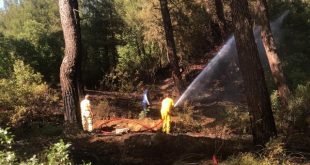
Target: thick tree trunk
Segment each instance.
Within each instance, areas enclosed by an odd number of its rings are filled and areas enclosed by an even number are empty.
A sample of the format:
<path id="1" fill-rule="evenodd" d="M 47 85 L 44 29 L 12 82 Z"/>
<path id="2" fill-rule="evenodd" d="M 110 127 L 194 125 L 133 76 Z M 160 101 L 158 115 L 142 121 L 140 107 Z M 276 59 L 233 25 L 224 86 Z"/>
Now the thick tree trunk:
<path id="1" fill-rule="evenodd" d="M 231 6 L 232 10 L 232 14 L 234 27 L 234 32 L 238 54 L 238 58 L 241 72 L 243 77 L 246 90 L 247 100 L 249 108 L 251 123 L 254 144 L 258 144 L 263 145 L 268 142 L 271 137 L 275 137 L 277 135 L 274 120 L 273 114 L 271 108 L 270 98 L 267 89 L 262 66 L 260 62 L 258 51 L 254 38 L 250 17 L 247 0 L 232 0 Z"/>
<path id="2" fill-rule="evenodd" d="M 160 5 L 163 21 L 167 46 L 168 59 L 172 68 L 172 76 L 176 87 L 176 91 L 177 91 L 179 95 L 182 92 L 183 88 L 181 75 L 178 62 L 178 58 L 176 53 L 176 49 L 173 32 L 170 15 L 168 7 L 168 3 L 167 0 L 160 0 Z"/>
<path id="3" fill-rule="evenodd" d="M 273 78 L 278 89 L 279 99 L 280 97 L 281 108 L 287 108 L 288 104 L 288 100 L 290 93 L 290 91 L 286 82 L 286 79 L 283 73 L 281 62 L 280 58 L 279 58 L 275 42 L 270 28 L 268 12 L 267 4 L 266 0 L 258 0 L 257 2 L 257 6 L 259 22 L 261 24 L 262 30 L 261 28 L 261 33 L 263 44 L 264 45 L 269 64 Z"/>
<path id="4" fill-rule="evenodd" d="M 65 44 L 65 53 L 60 69 L 60 80 L 64 105 L 64 117 L 66 122 L 70 124 L 77 124 L 81 123 L 80 111 L 79 104 L 79 86 L 81 63 L 81 42 L 80 29 L 78 8 L 78 4 L 77 0 L 59 0 L 59 8 L 62 27 L 64 36 Z"/>

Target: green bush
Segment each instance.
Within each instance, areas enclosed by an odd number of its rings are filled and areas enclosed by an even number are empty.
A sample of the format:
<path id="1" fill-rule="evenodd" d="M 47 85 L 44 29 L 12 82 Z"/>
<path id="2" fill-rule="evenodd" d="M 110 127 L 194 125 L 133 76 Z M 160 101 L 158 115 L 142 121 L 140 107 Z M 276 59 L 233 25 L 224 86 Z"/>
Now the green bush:
<path id="1" fill-rule="evenodd" d="M 28 65 L 24 64 L 24 62 L 20 60 L 16 60 L 14 64 L 14 71 L 12 76 L 8 79 L 1 79 L 0 82 L 0 88 L 1 92 L 0 99 L 0 106 L 8 108 L 13 108 L 17 106 L 26 106 L 32 103 L 31 101 L 41 97 L 43 95 L 47 93 L 48 88 L 46 84 L 42 82 L 42 75 L 38 73 L 35 73 L 33 69 Z"/>
<path id="2" fill-rule="evenodd" d="M 226 161 L 221 164 L 225 165 L 270 165 L 272 164 L 263 159 L 261 159 L 255 155 L 251 153 L 243 153 L 241 154 L 240 154 L 236 156 L 232 157 Z"/>
<path id="3" fill-rule="evenodd" d="M 147 117 L 147 115 L 150 110 L 148 107 L 145 112 L 143 109 L 139 114 L 138 117 L 139 119 L 143 119 Z M 128 116 L 129 116 L 129 115 L 128 114 Z"/>
<path id="4" fill-rule="evenodd" d="M 298 129 L 305 129 L 306 127 L 306 119 L 309 115 L 310 101 L 310 82 L 309 82 L 304 85 L 298 85 L 296 89 L 293 92 L 290 98 L 289 97 L 288 105 L 287 109 L 280 109 L 278 96 L 277 91 L 274 91 L 271 96 L 271 100 L 275 118 L 277 126 L 282 130 L 284 130 L 289 127 L 294 127 Z"/>
<path id="5" fill-rule="evenodd" d="M 8 131 L 8 129 L 2 129 L 0 126 L 0 149 L 1 147 L 0 154 L 0 164 L 7 165 L 18 165 L 16 164 L 25 165 L 41 165 L 45 164 L 50 165 L 59 165 L 57 164 L 65 165 L 69 165 L 73 164 L 71 159 L 69 157 L 69 153 L 68 149 L 71 145 L 67 143 L 65 143 L 61 140 L 50 147 L 42 157 L 41 159 L 38 159 L 36 155 L 33 155 L 32 158 L 22 161 L 18 159 L 15 153 L 12 148 L 12 146 L 14 143 L 13 137 Z"/>
<path id="6" fill-rule="evenodd" d="M 0 126 L 0 147 L 5 149 L 10 148 L 11 148 L 11 146 L 13 142 L 13 136 L 8 132 L 8 128 L 4 129 L 3 130 Z"/>
<path id="7" fill-rule="evenodd" d="M 110 73 L 104 76 L 103 81 L 102 79 L 101 85 L 102 87 L 111 90 L 118 90 L 124 92 L 132 92 L 135 88 L 134 89 L 134 84 L 136 79 L 129 76 L 129 74 L 124 69 L 124 71 L 117 69 L 115 69 Z"/>
<path id="8" fill-rule="evenodd" d="M 12 145 L 14 141 L 13 140 L 13 136 L 8 132 L 8 128 L 4 129 L 3 130 L 0 126 L 0 159 L 0 164 L 5 164 L 10 165 L 15 163 L 16 157 L 15 153 L 11 151 Z"/>
<path id="9" fill-rule="evenodd" d="M 72 163 L 70 159 L 69 158 L 68 149 L 70 146 L 70 144 L 66 144 L 62 141 L 64 140 L 60 140 L 60 141 L 52 146 L 47 154 L 47 164 L 50 165 L 60 164 L 65 165 L 71 165 Z"/>
<path id="10" fill-rule="evenodd" d="M 94 111 L 96 114 L 96 116 L 101 118 L 102 119 L 107 119 L 111 117 L 112 115 L 113 117 L 113 112 L 115 108 L 116 107 L 111 106 L 108 100 L 104 98 L 105 99 L 101 99 L 99 103 L 97 104 L 99 105 L 94 106 Z"/>
<path id="11" fill-rule="evenodd" d="M 225 121 L 230 128 L 237 132 L 242 133 L 249 133 L 250 129 L 250 121 L 248 109 L 237 106 L 233 106 L 235 107 L 229 107 L 225 110 L 226 112 L 226 117 Z"/>
<path id="12" fill-rule="evenodd" d="M 42 82 L 42 76 L 40 73 L 36 73 L 29 65 L 24 64 L 24 62 L 20 60 L 16 60 L 13 66 L 13 72 L 8 79 L 0 79 L 0 107 L 9 111 L 9 116 L 7 116 L 11 118 L 11 124 L 16 124 L 23 120 L 27 116 L 34 113 L 36 111 L 42 110 L 42 104 L 47 102 L 48 103 L 54 102 L 58 100 L 57 98 L 49 94 L 49 89 L 46 83 Z"/>
<path id="13" fill-rule="evenodd" d="M 232 156 L 227 160 L 222 163 L 224 165 L 277 165 L 281 164 L 286 165 L 295 164 L 290 160 L 293 160 L 291 156 L 286 154 L 286 149 L 285 151 L 284 146 L 283 139 L 279 138 L 275 139 L 273 139 L 269 142 L 266 145 L 266 146 L 261 152 L 257 153 L 242 153 L 238 155 L 234 156 Z"/>
<path id="14" fill-rule="evenodd" d="M 195 111 L 194 106 L 191 105 L 190 102 L 186 101 L 182 107 L 183 108 L 177 108 L 172 111 L 172 114 L 174 114 L 179 118 L 181 122 L 177 122 L 175 128 L 177 132 L 197 131 L 200 131 L 202 128 L 200 121 L 194 118 L 194 113 Z"/>

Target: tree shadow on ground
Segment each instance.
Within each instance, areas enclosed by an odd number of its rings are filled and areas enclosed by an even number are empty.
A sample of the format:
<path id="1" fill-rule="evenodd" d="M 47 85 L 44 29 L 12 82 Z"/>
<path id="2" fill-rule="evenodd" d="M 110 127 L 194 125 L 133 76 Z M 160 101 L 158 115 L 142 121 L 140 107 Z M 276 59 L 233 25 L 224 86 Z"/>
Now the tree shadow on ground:
<path id="1" fill-rule="evenodd" d="M 136 134 L 128 134 L 120 136 L 105 136 L 99 137 L 98 135 L 94 137 L 88 137 L 74 140 L 73 144 L 74 148 L 73 152 L 73 157 L 77 163 L 84 161 L 87 162 L 91 162 L 94 164 L 147 164 L 154 165 L 158 164 L 162 165 L 167 164 L 173 164 L 173 163 L 190 157 L 195 158 L 197 162 L 211 158 L 213 154 L 216 154 L 218 158 L 223 159 L 227 158 L 227 156 L 243 151 L 250 151 L 253 147 L 250 141 L 244 140 L 225 140 L 217 138 L 199 137 L 195 137 L 181 134 L 177 135 L 168 135 L 160 133 L 140 133 Z M 85 143 L 86 140 L 90 143 Z M 87 155 L 82 157 L 81 155 Z"/>

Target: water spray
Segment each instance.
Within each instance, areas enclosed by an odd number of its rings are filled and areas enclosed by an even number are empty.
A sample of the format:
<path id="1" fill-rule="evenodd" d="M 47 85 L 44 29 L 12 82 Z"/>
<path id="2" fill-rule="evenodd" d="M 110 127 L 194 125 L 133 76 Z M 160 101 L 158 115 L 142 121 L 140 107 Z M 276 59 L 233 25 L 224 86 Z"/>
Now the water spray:
<path id="1" fill-rule="evenodd" d="M 196 97 L 197 93 L 201 92 L 203 88 L 207 88 L 211 81 L 214 77 L 219 66 L 228 65 L 231 60 L 235 57 L 237 56 L 237 52 L 236 47 L 235 40 L 234 36 L 231 36 L 224 45 L 219 51 L 212 59 L 207 65 L 200 73 L 192 82 L 187 88 L 185 91 L 179 98 L 176 102 L 174 106 L 175 107 L 176 107 L 183 103 L 185 99 L 193 99 Z M 288 15 L 289 11 L 287 10 L 283 12 L 283 13 L 279 18 L 272 22 L 271 23 L 271 27 L 272 33 L 273 33 L 276 40 L 279 40 L 279 30 L 281 25 L 282 25 L 284 18 Z M 260 27 L 255 27 L 254 30 L 254 36 L 256 40 L 260 56 L 261 61 L 267 61 L 263 45 L 261 39 L 260 31 Z M 268 64 L 263 67 L 269 67 L 269 65 Z M 238 63 L 237 59 L 236 62 Z"/>

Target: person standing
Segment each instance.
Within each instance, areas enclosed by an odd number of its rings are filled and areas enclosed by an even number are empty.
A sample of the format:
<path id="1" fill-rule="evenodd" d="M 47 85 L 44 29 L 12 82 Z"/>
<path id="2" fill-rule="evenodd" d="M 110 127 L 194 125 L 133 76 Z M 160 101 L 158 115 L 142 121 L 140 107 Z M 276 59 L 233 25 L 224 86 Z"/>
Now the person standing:
<path id="1" fill-rule="evenodd" d="M 93 124 L 92 126 L 93 118 L 93 114 L 91 108 L 91 106 L 89 98 L 90 97 L 89 95 L 85 95 L 84 101 L 83 99 L 80 104 L 81 112 L 82 122 L 83 130 L 86 131 L 91 132 L 93 129 Z"/>
<path id="2" fill-rule="evenodd" d="M 171 113 L 171 109 L 172 110 L 174 106 L 174 102 L 173 99 L 170 98 L 170 94 L 169 93 L 165 93 L 164 97 L 166 97 L 162 100 L 161 109 L 161 116 L 163 123 L 162 127 L 162 131 L 167 134 L 171 133 L 170 132 Z"/>
<path id="3" fill-rule="evenodd" d="M 146 116 L 148 109 L 148 105 L 149 107 L 150 103 L 148 99 L 148 89 L 145 88 L 143 92 L 142 101 L 142 105 L 145 116 Z"/>

